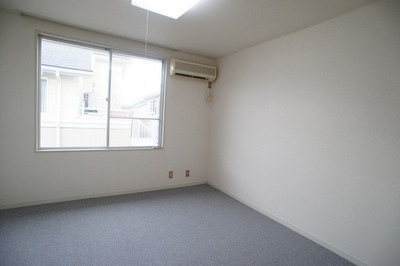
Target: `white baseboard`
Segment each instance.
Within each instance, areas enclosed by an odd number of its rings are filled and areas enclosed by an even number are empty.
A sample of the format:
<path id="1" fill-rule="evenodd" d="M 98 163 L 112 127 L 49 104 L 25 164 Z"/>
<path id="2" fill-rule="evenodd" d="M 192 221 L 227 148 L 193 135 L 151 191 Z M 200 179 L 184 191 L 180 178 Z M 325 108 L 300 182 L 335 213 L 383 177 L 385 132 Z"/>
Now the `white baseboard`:
<path id="1" fill-rule="evenodd" d="M 104 193 L 88 195 L 72 197 L 61 198 L 46 200 L 35 201 L 29 202 L 25 202 L 13 204 L 8 204 L 0 205 L 0 210 L 10 209 L 15 208 L 32 206 L 39 205 L 55 203 L 70 201 L 85 199 L 105 197 L 112 196 L 123 195 L 135 193 L 146 192 L 161 190 L 177 188 L 192 186 L 204 184 L 208 184 L 205 180 L 200 182 L 189 183 L 170 186 L 156 187 L 125 191 L 120 192 Z"/>
<path id="2" fill-rule="evenodd" d="M 208 182 L 209 185 L 222 192 L 228 195 L 249 207 L 264 215 L 281 224 L 287 227 L 305 237 L 320 245 L 342 257 L 351 262 L 359 266 L 367 266 L 367 264 L 356 258 L 352 256 L 340 249 L 334 246 L 303 230 L 293 225 L 288 222 L 273 215 L 267 212 L 266 212 L 250 203 L 233 194 L 218 186 L 210 182 Z"/>

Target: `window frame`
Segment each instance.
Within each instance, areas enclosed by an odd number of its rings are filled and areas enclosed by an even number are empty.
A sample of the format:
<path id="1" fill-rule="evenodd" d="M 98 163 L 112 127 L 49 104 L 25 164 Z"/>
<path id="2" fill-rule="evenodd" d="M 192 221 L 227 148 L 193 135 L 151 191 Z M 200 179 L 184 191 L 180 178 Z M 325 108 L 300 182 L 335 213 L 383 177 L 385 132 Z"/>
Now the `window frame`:
<path id="1" fill-rule="evenodd" d="M 36 99 L 35 103 L 36 111 L 36 152 L 51 151 L 105 151 L 109 150 L 113 151 L 118 150 L 145 150 L 162 149 L 164 146 L 165 109 L 167 66 L 167 58 L 156 56 L 120 49 L 118 49 L 108 46 L 90 43 L 46 34 L 38 33 L 36 40 L 37 47 L 36 52 L 37 59 L 36 62 Z M 41 62 L 42 40 L 50 40 L 67 44 L 76 45 L 82 47 L 104 50 L 108 52 L 109 57 L 108 82 L 108 108 L 106 116 L 107 123 L 106 126 L 106 145 L 97 147 L 41 147 L 40 141 L 41 137 L 41 100 L 43 96 L 41 92 L 42 68 Z M 158 121 L 158 146 L 130 146 L 110 147 L 110 126 L 111 114 L 110 110 L 111 96 L 112 65 L 113 61 L 113 53 L 124 54 L 129 56 L 140 57 L 144 59 L 148 59 L 160 61 L 162 67 L 161 70 L 161 81 L 159 107 L 159 119 L 151 119 Z M 47 100 L 45 104 L 49 104 Z M 138 118 L 132 118 L 135 119 L 141 120 Z"/>

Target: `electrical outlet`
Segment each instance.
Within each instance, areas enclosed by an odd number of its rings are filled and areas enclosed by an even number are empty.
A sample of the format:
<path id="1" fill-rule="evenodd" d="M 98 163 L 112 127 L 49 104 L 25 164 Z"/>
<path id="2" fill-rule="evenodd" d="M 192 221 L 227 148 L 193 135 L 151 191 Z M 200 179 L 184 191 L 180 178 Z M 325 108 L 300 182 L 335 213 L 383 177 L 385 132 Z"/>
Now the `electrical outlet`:
<path id="1" fill-rule="evenodd" d="M 190 175 L 190 170 L 186 170 L 185 175 L 187 177 L 191 176 Z"/>
<path id="2" fill-rule="evenodd" d="M 173 171 L 169 171 L 169 177 L 170 179 L 173 178 Z"/>

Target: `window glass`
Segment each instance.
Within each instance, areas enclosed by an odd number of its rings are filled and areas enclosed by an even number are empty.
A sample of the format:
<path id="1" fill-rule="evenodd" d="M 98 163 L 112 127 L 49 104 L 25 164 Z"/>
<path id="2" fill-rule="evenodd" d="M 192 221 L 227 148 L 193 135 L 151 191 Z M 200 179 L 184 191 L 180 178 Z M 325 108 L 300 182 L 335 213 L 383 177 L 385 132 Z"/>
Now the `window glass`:
<path id="1" fill-rule="evenodd" d="M 160 98 L 162 87 L 162 62 L 158 60 L 152 60 L 130 55 L 113 53 L 112 72 L 110 115 L 110 146 L 154 146 L 159 138 L 160 102 Z M 122 130 L 124 131 L 123 140 L 121 139 Z"/>
<path id="2" fill-rule="evenodd" d="M 124 147 L 161 147 L 161 142 L 162 113 L 163 77 L 164 61 L 150 58 L 113 51 L 109 49 L 92 46 L 40 36 L 40 83 L 39 102 L 40 106 L 38 128 L 38 149 L 68 149 Z"/>

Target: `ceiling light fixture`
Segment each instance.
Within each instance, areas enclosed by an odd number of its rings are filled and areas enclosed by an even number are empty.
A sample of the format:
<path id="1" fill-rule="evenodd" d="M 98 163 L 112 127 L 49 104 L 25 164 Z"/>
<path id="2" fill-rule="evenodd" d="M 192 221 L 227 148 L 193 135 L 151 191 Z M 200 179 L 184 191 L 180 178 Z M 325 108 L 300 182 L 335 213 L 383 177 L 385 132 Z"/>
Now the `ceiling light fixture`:
<path id="1" fill-rule="evenodd" d="M 131 4 L 138 7 L 160 14 L 174 19 L 177 19 L 191 8 L 201 0 L 143 0 L 131 0 Z"/>

